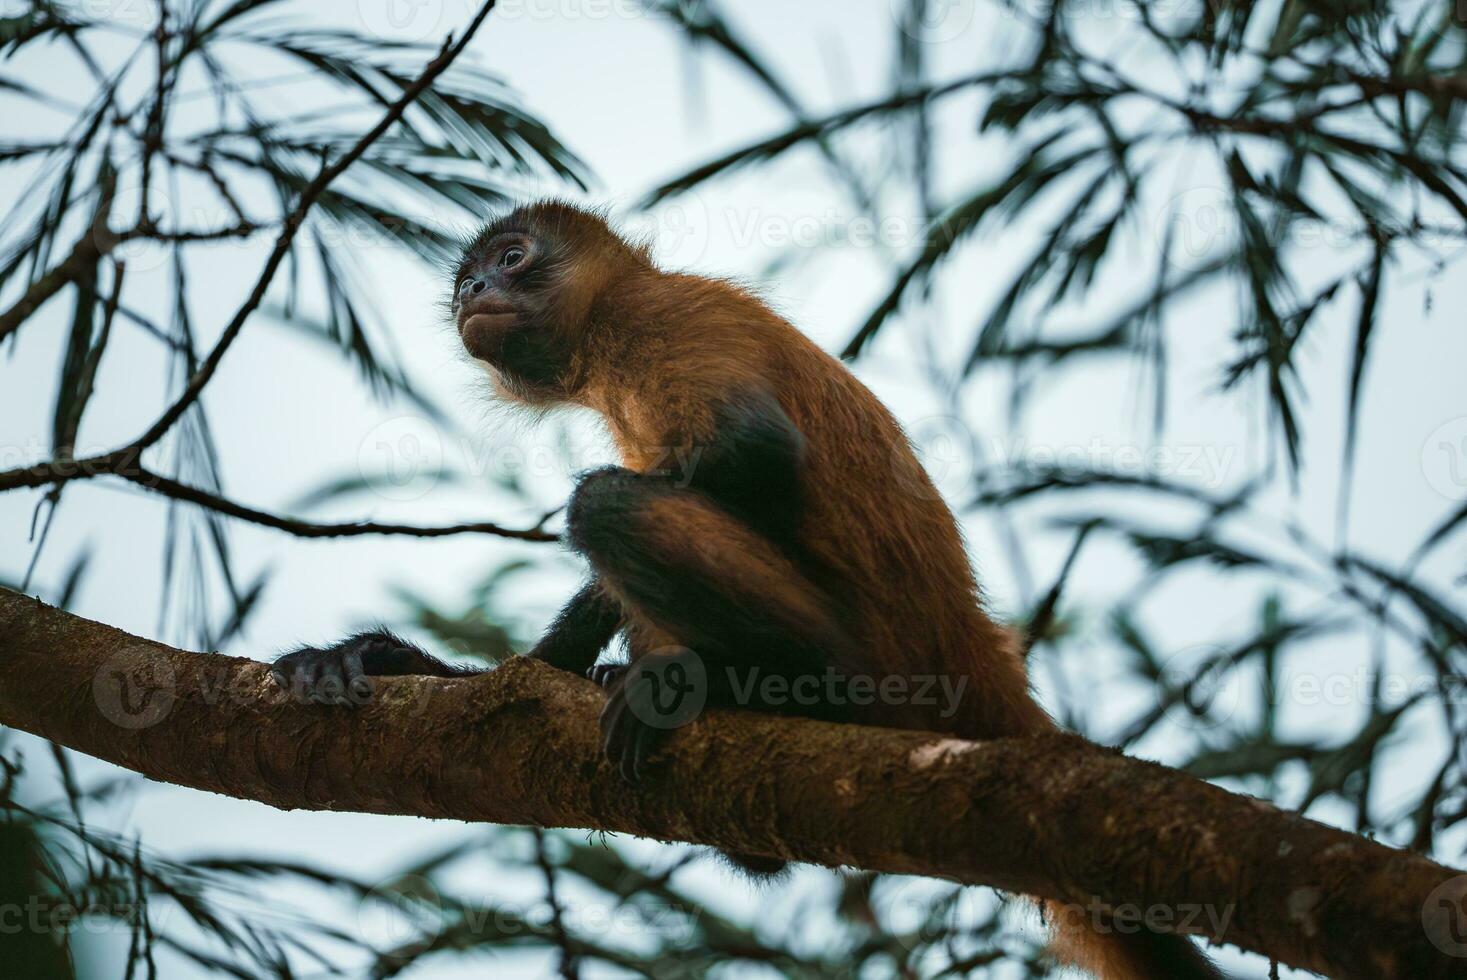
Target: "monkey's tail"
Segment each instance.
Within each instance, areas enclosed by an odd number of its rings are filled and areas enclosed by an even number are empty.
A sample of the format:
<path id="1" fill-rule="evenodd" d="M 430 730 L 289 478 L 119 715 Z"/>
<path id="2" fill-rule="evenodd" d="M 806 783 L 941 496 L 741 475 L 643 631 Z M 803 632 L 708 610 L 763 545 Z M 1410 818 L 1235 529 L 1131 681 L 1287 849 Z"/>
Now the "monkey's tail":
<path id="1" fill-rule="evenodd" d="M 1121 927 L 1117 924 L 1097 922 L 1091 916 L 1053 902 L 1042 902 L 1041 906 L 1051 927 L 1051 950 L 1060 961 L 1088 971 L 1100 980 L 1227 980 L 1206 955 L 1192 940 L 1181 934 L 1153 932 L 1138 924 Z"/>
<path id="2" fill-rule="evenodd" d="M 1059 961 L 1083 969 L 1101 980 L 1226 980 L 1206 954 L 1186 935 L 1151 931 L 1140 923 L 1101 921 L 1087 910 L 1043 900 L 1039 904 L 1051 931 L 1051 951 Z M 982 635 L 982 654 L 974 671 L 977 691 L 1016 691 L 1020 693 L 996 705 L 992 698 L 968 700 L 975 714 L 971 721 L 977 737 L 985 737 L 984 726 L 993 726 L 992 711 L 999 708 L 999 729 L 1017 735 L 1044 735 L 1063 731 L 1028 694 L 1024 673 L 1025 639 L 1019 631 L 989 623 Z M 997 683 L 983 683 L 993 671 L 1006 667 L 1014 673 Z"/>

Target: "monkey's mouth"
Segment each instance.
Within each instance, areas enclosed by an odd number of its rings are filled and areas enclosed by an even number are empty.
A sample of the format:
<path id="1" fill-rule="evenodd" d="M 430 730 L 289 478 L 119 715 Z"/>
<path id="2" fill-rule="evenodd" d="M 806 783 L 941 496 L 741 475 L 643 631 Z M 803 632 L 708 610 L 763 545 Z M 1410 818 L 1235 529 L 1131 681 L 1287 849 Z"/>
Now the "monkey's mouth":
<path id="1" fill-rule="evenodd" d="M 468 317 L 460 324 L 460 335 L 465 348 L 470 355 L 493 364 L 498 362 L 503 351 L 507 335 L 513 331 L 519 320 L 518 314 L 511 312 L 480 313 Z"/>

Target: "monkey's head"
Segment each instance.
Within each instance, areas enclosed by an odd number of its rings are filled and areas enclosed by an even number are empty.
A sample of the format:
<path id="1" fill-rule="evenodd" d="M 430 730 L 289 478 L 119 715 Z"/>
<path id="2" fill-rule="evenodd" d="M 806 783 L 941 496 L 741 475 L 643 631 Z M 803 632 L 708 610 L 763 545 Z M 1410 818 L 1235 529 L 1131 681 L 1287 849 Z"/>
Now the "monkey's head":
<path id="1" fill-rule="evenodd" d="M 545 403 L 571 398 L 576 388 L 584 351 L 596 327 L 596 305 L 609 287 L 652 267 L 646 249 L 628 243 L 609 227 L 603 215 L 561 201 L 544 201 L 518 208 L 486 225 L 465 245 L 455 274 L 450 309 L 467 353 L 492 367 L 502 393 L 521 401 Z"/>

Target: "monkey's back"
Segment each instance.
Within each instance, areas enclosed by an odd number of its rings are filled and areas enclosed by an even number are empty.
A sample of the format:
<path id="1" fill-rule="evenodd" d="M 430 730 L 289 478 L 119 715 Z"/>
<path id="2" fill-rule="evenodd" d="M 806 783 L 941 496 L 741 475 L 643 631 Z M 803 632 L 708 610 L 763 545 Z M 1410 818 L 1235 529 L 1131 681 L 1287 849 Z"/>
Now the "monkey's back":
<path id="1" fill-rule="evenodd" d="M 614 377 L 598 379 L 599 409 L 606 417 L 627 465 L 640 470 L 649 465 L 650 450 L 690 432 L 711 437 L 713 406 L 725 395 L 760 387 L 772 394 L 807 440 L 801 474 L 800 545 L 815 565 L 818 581 L 838 603 L 851 635 L 873 673 L 907 678 L 906 694 L 861 711 L 862 721 L 980 737 L 1037 730 L 1049 723 L 1030 696 L 1024 668 L 1013 634 L 987 617 L 957 523 L 891 413 L 850 371 L 752 294 L 731 283 L 688 276 L 661 276 L 650 287 L 658 294 L 639 293 L 636 306 L 651 319 L 607 339 L 595 362 L 614 365 Z M 945 712 L 939 683 L 963 687 L 955 712 Z M 919 684 L 929 684 L 925 698 L 934 704 L 914 703 Z"/>
<path id="2" fill-rule="evenodd" d="M 784 322 L 772 329 L 784 368 L 775 375 L 790 381 L 776 395 L 807 439 L 801 543 L 845 588 L 857 643 L 868 645 L 875 669 L 910 678 L 906 703 L 873 704 L 869 720 L 900 727 L 919 727 L 975 737 L 1030 731 L 1047 723 L 1032 697 L 1014 633 L 989 619 L 956 520 L 917 457 L 903 430 L 879 399 L 843 365 Z M 927 677 L 946 683 L 948 691 L 963 683 L 955 713 L 949 714 L 940 686 L 927 688 L 935 704 L 910 703 Z"/>

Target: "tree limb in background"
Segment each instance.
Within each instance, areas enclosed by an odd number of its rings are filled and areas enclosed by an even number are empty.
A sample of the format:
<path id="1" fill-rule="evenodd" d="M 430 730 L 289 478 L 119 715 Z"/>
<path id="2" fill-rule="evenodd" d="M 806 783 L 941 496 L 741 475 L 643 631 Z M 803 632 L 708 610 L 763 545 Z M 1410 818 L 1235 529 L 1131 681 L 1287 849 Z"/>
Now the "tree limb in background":
<path id="1" fill-rule="evenodd" d="M 602 759 L 595 719 L 603 699 L 594 685 L 529 659 L 519 658 L 479 677 L 449 680 L 377 679 L 375 696 L 353 709 L 302 703 L 273 686 L 264 663 L 184 652 L 63 612 L 28 596 L 0 589 L 0 722 L 164 781 L 287 807 L 601 829 L 827 864 L 940 877 L 1058 899 L 1118 920 L 1168 922 L 1291 965 L 1343 978 L 1444 978 L 1462 973 L 1456 929 L 1467 878 L 1420 855 L 1392 849 L 1176 772 L 1063 735 L 973 743 L 932 734 L 784 719 L 752 713 L 719 713 L 697 720 L 672 740 L 659 768 L 640 790 L 629 789 Z"/>
<path id="2" fill-rule="evenodd" d="M 171 479 L 141 468 L 120 470 L 116 475 L 167 498 L 189 502 L 211 511 L 251 523 L 280 530 L 301 538 L 328 538 L 370 535 L 397 535 L 426 538 L 475 533 L 535 542 L 552 542 L 560 540 L 559 535 L 542 530 L 540 526 L 526 529 L 507 528 L 492 522 L 473 522 L 440 526 L 424 526 L 368 521 L 326 523 L 310 522 L 283 516 L 249 507 L 227 498 Z M 542 519 L 541 524 L 559 510 Z"/>

